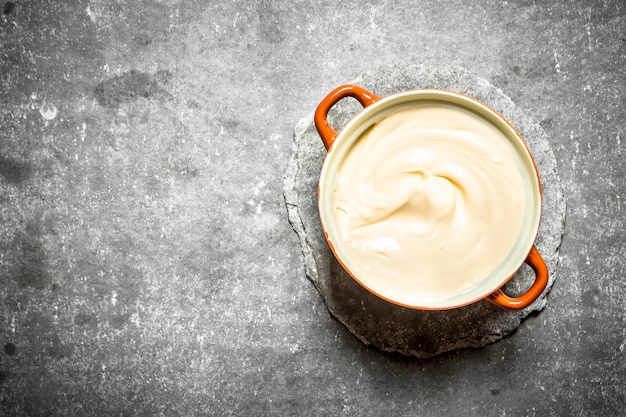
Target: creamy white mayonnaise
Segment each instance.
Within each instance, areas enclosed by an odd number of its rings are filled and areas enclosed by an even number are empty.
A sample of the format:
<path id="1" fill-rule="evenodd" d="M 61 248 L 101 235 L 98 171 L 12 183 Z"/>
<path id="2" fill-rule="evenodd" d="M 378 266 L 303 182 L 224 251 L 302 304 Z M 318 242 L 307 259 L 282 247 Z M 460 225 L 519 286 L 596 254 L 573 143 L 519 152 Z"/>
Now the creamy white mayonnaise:
<path id="1" fill-rule="evenodd" d="M 457 106 L 433 102 L 420 104 L 392 113 L 368 129 L 355 143 L 339 167 L 333 194 L 333 209 L 342 244 L 350 261 L 350 270 L 361 280 L 370 284 L 378 282 L 393 292 L 409 287 L 434 296 L 447 295 L 468 289 L 486 278 L 501 265 L 513 248 L 520 233 L 524 215 L 525 199 L 523 180 L 512 146 L 502 132 L 481 116 Z"/>

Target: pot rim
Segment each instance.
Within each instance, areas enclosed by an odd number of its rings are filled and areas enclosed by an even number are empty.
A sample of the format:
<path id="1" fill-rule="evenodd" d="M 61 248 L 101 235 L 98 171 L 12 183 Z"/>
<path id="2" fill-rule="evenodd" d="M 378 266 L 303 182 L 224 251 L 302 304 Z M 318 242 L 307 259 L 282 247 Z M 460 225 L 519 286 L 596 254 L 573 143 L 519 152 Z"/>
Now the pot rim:
<path id="1" fill-rule="evenodd" d="M 525 261 L 534 244 L 539 228 L 542 205 L 541 185 L 538 170 L 529 148 L 521 135 L 505 117 L 493 108 L 471 96 L 453 91 L 442 89 L 422 88 L 409 90 L 388 95 L 365 107 L 359 112 L 340 130 L 325 157 L 320 175 L 318 193 L 320 219 L 326 239 L 333 254 L 347 273 L 362 286 L 373 294 L 394 304 L 409 308 L 425 310 L 445 310 L 464 306 L 485 298 L 497 291 L 514 276 Z M 334 217 L 332 213 L 332 185 L 340 162 L 349 151 L 352 145 L 366 129 L 387 115 L 416 103 L 425 101 L 446 103 L 458 106 L 481 116 L 497 127 L 513 144 L 519 161 L 526 193 L 532 198 L 531 210 L 527 210 L 520 235 L 511 255 L 502 263 L 508 266 L 501 271 L 502 266 L 477 284 L 465 290 L 432 300 L 399 300 L 388 296 L 378 288 L 374 288 L 351 271 L 349 258 L 342 249 L 340 241 L 333 231 Z M 514 261 L 508 259 L 515 254 Z"/>

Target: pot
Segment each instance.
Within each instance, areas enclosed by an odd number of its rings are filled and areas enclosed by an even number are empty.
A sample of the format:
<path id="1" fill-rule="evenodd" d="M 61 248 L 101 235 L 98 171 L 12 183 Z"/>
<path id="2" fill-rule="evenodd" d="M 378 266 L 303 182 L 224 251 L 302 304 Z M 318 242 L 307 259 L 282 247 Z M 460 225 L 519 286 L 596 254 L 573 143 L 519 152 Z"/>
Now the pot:
<path id="1" fill-rule="evenodd" d="M 314 115 L 315 125 L 327 150 L 319 181 L 318 199 L 321 224 L 331 251 L 350 276 L 370 292 L 392 303 L 413 309 L 442 310 L 461 307 L 484 299 L 505 309 L 523 309 L 536 300 L 547 286 L 549 274 L 546 264 L 534 244 L 541 218 L 541 185 L 536 165 L 529 149 L 520 134 L 502 115 L 480 101 L 460 93 L 436 89 L 420 89 L 401 92 L 381 98 L 358 86 L 348 84 L 336 88 L 321 101 Z M 328 122 L 328 113 L 333 106 L 346 97 L 355 98 L 363 107 L 338 133 Z M 500 288 L 516 274 L 525 262 L 535 271 L 534 283 L 520 296 L 508 296 Z"/>

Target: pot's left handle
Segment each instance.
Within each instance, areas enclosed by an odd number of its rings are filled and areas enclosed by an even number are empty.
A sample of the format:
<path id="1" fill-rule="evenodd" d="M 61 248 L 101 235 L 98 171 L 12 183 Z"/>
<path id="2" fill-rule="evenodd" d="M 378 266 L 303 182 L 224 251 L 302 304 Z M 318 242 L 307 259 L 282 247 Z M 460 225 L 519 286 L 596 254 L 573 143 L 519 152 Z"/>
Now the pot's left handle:
<path id="1" fill-rule="evenodd" d="M 338 134 L 330 125 L 328 121 L 328 113 L 333 106 L 342 99 L 348 97 L 355 98 L 364 107 L 371 105 L 381 98 L 358 86 L 350 84 L 346 84 L 338 87 L 328 94 L 319 104 L 315 112 L 314 119 L 315 125 L 327 150 L 329 150 L 334 142 Z"/>

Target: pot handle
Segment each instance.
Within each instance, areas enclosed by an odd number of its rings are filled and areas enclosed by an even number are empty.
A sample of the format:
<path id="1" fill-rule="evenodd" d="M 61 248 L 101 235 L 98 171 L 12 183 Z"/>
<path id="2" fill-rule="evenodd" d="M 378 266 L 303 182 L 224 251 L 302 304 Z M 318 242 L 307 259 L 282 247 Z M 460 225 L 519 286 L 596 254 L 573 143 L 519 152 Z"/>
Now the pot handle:
<path id="1" fill-rule="evenodd" d="M 356 98 L 363 107 L 371 105 L 380 99 L 379 97 L 358 86 L 350 84 L 346 84 L 338 87 L 328 94 L 319 104 L 315 112 L 314 119 L 315 125 L 327 150 L 329 150 L 334 142 L 338 134 L 330 125 L 327 118 L 330 110 L 334 105 L 342 99 L 348 97 Z"/>
<path id="2" fill-rule="evenodd" d="M 546 264 L 534 244 L 525 261 L 535 272 L 535 281 L 525 294 L 518 297 L 511 297 L 507 295 L 500 289 L 489 295 L 486 300 L 500 307 L 515 310 L 520 310 L 532 304 L 541 294 L 548 284 L 549 274 Z"/>

